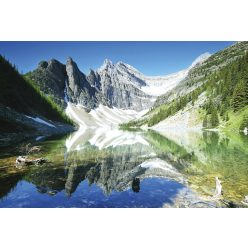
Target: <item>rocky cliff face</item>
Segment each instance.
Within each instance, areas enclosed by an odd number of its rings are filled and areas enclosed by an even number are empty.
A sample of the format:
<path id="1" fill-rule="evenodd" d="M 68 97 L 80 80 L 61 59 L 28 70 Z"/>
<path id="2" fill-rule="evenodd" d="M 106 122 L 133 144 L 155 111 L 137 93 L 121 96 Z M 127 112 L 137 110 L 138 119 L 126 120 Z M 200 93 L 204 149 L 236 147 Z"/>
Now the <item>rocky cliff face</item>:
<path id="1" fill-rule="evenodd" d="M 81 72 L 77 66 L 77 65 L 70 57 L 67 61 L 66 65 L 66 69 L 67 77 L 65 84 L 65 101 L 69 100 L 68 101 L 85 106 L 88 110 L 95 108 L 101 103 L 105 105 L 108 105 L 108 100 L 104 98 L 104 96 L 101 92 L 99 88 L 97 86 L 99 85 L 94 85 L 94 82 L 97 82 L 97 78 L 94 78 L 95 74 L 92 79 L 89 74 L 90 80 L 86 77 L 86 75 Z"/>
<path id="2" fill-rule="evenodd" d="M 120 62 L 115 65 L 107 59 L 98 71 L 91 70 L 88 76 L 81 72 L 75 62 L 70 57 L 67 61 L 66 66 L 55 60 L 47 61 L 41 61 L 37 69 L 27 74 L 27 76 L 33 80 L 45 94 L 50 95 L 60 106 L 65 107 L 68 101 L 73 103 L 82 105 L 89 110 L 97 107 L 101 104 L 111 107 L 115 107 L 125 109 L 143 110 L 152 106 L 151 96 L 143 92 L 140 88 L 145 85 L 144 81 L 133 74 L 128 69 L 125 64 Z"/>
<path id="3" fill-rule="evenodd" d="M 118 62 L 115 66 L 110 60 L 105 60 L 103 65 L 97 72 L 100 78 L 101 90 L 103 94 L 109 101 L 110 105 L 119 108 L 140 110 L 145 109 L 151 107 L 152 103 L 150 95 L 144 93 L 140 88 L 142 86 L 146 83 L 141 79 L 137 77 L 128 70 L 124 63 Z"/>
<path id="4" fill-rule="evenodd" d="M 62 107 L 65 108 L 68 101 L 73 103 L 82 105 L 89 110 L 97 107 L 101 103 L 108 106 L 108 101 L 104 97 L 99 88 L 96 87 L 92 81 L 94 82 L 94 78 L 88 77 L 80 71 L 76 63 L 69 57 L 65 65 L 58 61 L 53 59 L 49 61 L 41 61 L 39 64 L 37 69 L 31 72 L 26 75 L 37 84 L 41 91 L 48 95 L 57 103 Z"/>

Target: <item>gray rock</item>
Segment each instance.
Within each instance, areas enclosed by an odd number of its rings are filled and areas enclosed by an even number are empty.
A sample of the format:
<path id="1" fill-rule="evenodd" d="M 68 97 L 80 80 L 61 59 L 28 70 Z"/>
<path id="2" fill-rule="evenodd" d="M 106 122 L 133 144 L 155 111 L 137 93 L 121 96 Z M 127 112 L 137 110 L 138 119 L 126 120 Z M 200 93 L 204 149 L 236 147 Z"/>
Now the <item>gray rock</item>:
<path id="1" fill-rule="evenodd" d="M 66 69 L 65 65 L 54 59 L 51 60 L 47 62 L 43 61 L 40 62 L 37 69 L 27 74 L 28 77 L 34 82 L 35 82 L 40 89 L 44 94 L 48 95 L 58 104 L 62 107 L 66 106 L 64 99 L 64 92 L 66 77 Z"/>

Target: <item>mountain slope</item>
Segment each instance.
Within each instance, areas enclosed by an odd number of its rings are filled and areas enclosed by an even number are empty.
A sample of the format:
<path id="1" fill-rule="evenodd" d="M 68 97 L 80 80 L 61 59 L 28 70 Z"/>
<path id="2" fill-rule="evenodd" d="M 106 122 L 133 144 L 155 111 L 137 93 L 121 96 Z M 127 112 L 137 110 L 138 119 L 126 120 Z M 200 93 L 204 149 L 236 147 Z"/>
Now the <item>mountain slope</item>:
<path id="1" fill-rule="evenodd" d="M 190 92 L 204 84 L 210 75 L 219 70 L 223 67 L 227 65 L 231 62 L 236 60 L 240 56 L 244 55 L 248 48 L 248 42 L 238 42 L 231 46 L 210 56 L 199 65 L 201 66 L 194 66 L 190 69 L 187 77 L 179 83 L 176 87 L 165 94 L 159 96 L 154 104 L 155 107 L 172 101 L 174 99 L 184 95 Z"/>
<path id="2" fill-rule="evenodd" d="M 246 112 L 248 105 L 248 57 L 247 53 L 248 49 L 248 42 L 239 42 L 211 56 L 201 64 L 190 69 L 187 77 L 183 80 L 174 88 L 163 95 L 157 98 L 153 108 L 146 116 L 139 120 L 121 125 L 124 127 L 148 125 L 150 127 L 159 124 L 159 128 L 176 127 L 181 122 L 187 124 L 189 119 L 194 119 L 193 123 L 186 125 L 186 128 L 196 126 L 206 128 L 215 128 L 219 126 L 229 128 L 231 127 L 238 130 L 242 124 L 242 129 L 248 126 L 248 118 Z M 242 116 L 238 122 L 235 119 L 240 116 Z"/>

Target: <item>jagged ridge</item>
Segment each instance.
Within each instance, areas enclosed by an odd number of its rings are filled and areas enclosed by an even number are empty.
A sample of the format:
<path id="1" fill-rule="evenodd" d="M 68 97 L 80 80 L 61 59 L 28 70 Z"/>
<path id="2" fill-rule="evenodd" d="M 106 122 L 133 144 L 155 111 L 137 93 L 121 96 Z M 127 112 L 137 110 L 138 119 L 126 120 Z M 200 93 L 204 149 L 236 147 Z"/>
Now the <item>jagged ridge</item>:
<path id="1" fill-rule="evenodd" d="M 48 62 L 43 61 L 39 65 L 37 69 L 27 74 L 33 81 L 37 83 L 43 92 L 52 96 L 56 102 L 65 108 L 67 101 L 84 106 L 89 111 L 97 107 L 101 104 L 111 107 L 116 107 L 122 109 L 131 109 L 139 111 L 150 108 L 158 96 L 173 88 L 184 79 L 186 78 L 190 69 L 198 65 L 208 58 L 210 54 L 204 54 L 195 60 L 190 67 L 177 73 L 165 76 L 151 77 L 143 74 L 133 67 L 125 63 L 121 62 L 113 64 L 110 60 L 106 59 L 101 67 L 97 71 L 91 70 L 87 76 L 80 71 L 76 63 L 70 57 L 67 61 L 66 66 L 54 59 Z"/>

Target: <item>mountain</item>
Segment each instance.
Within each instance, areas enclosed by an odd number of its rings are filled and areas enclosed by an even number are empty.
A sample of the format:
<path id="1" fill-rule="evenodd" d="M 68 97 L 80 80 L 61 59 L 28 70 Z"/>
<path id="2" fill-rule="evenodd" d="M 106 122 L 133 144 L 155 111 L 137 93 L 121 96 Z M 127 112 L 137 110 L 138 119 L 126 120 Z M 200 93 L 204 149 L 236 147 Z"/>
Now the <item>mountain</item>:
<path id="1" fill-rule="evenodd" d="M 141 86 L 145 85 L 145 82 L 135 74 L 136 70 L 130 66 L 121 62 L 114 64 L 110 60 L 105 60 L 104 63 L 97 72 L 100 77 L 100 82 L 103 95 L 108 99 L 111 107 L 115 107 L 125 109 L 131 109 L 139 111 L 148 108 L 152 106 L 152 97 L 141 90 Z"/>
<path id="2" fill-rule="evenodd" d="M 176 86 L 180 82 L 186 78 L 191 69 L 198 66 L 206 60 L 210 55 L 206 53 L 197 58 L 190 67 L 177 73 L 169 75 L 153 77 L 144 75 L 133 67 L 125 63 L 121 62 L 113 64 L 110 60 L 106 59 L 101 67 L 97 70 L 90 70 L 90 74 L 86 75 L 80 71 L 76 63 L 70 57 L 65 65 L 54 59 L 47 62 L 45 61 L 40 62 L 38 68 L 31 72 L 27 73 L 26 77 L 30 78 L 33 82 L 37 84 L 40 90 L 52 97 L 56 103 L 65 108 L 68 102 L 81 105 L 89 111 L 96 108 L 101 104 L 110 107 L 115 107 L 119 109 L 130 109 L 138 111 L 151 108 L 158 95 L 165 93 Z"/>
<path id="3" fill-rule="evenodd" d="M 21 75 L 18 72 L 4 57 L 0 56 L 0 146 L 5 144 L 12 140 L 12 141 L 16 142 L 27 137 L 35 136 L 56 134 L 66 132 L 73 129 L 72 122 L 65 114 L 51 99 L 46 96 L 31 82 L 26 79 Z"/>
<path id="4" fill-rule="evenodd" d="M 248 42 L 238 42 L 233 45 L 225 49 L 210 56 L 206 59 L 197 63 L 197 66 L 193 63 L 189 69 L 186 77 L 179 82 L 175 87 L 157 98 L 151 110 L 142 118 L 129 123 L 124 123 L 123 128 L 133 126 L 148 127 L 155 129 L 174 128 L 178 129 L 193 128 L 205 128 L 210 129 L 217 128 L 237 130 L 247 130 L 248 126 Z"/>

